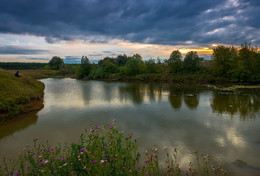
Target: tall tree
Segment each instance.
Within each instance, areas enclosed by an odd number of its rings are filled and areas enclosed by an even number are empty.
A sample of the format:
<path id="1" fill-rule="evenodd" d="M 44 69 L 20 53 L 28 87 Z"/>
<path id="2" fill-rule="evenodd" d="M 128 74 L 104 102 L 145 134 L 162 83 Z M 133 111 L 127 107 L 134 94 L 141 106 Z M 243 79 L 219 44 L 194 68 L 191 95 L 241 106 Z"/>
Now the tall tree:
<path id="1" fill-rule="evenodd" d="M 50 63 L 48 63 L 50 68 L 54 70 L 57 70 L 63 67 L 64 63 L 62 59 L 60 57 L 56 56 L 52 57 L 52 59 L 48 62 Z"/>
<path id="2" fill-rule="evenodd" d="M 181 59 L 182 55 L 180 51 L 178 50 L 176 50 L 172 52 L 168 61 L 168 65 L 169 65 L 170 72 L 174 73 L 179 72 L 182 68 L 182 63 Z"/>

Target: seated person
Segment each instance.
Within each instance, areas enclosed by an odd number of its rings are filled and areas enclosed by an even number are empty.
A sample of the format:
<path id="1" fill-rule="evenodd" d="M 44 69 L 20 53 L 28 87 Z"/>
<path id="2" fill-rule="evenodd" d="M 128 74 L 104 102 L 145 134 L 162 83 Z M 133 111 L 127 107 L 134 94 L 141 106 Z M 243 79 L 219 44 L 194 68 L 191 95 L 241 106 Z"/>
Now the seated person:
<path id="1" fill-rule="evenodd" d="M 15 74 L 16 77 L 20 77 L 19 72 L 18 70 Z"/>

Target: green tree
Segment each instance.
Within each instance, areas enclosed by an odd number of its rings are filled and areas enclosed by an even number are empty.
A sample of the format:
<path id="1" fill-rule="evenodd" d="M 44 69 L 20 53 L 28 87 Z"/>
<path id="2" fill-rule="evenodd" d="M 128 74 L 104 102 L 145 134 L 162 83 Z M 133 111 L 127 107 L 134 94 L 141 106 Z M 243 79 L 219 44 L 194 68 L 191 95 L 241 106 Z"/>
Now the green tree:
<path id="1" fill-rule="evenodd" d="M 219 45 L 217 48 L 213 49 L 212 60 L 212 70 L 214 75 L 222 77 L 226 77 L 230 78 L 231 76 L 230 71 L 233 69 L 234 65 L 235 58 L 239 55 L 237 55 L 237 50 L 233 47 L 226 47 L 222 45 Z"/>
<path id="2" fill-rule="evenodd" d="M 191 51 L 189 52 L 185 55 L 183 64 L 183 68 L 186 73 L 193 73 L 199 70 L 200 68 L 200 61 L 203 59 L 199 58 L 199 57 L 197 53 L 198 52 Z"/>
<path id="3" fill-rule="evenodd" d="M 145 69 L 146 67 L 146 72 L 149 73 L 157 73 L 158 71 L 158 66 L 155 61 L 155 59 L 150 59 L 147 61 L 145 61 L 146 66 Z"/>
<path id="4" fill-rule="evenodd" d="M 62 59 L 60 57 L 56 56 L 52 57 L 53 58 L 49 61 L 48 65 L 49 63 L 49 68 L 54 69 L 52 70 L 57 70 L 63 67 L 64 63 Z"/>
<path id="5" fill-rule="evenodd" d="M 128 58 L 128 56 L 124 54 L 125 55 L 118 55 L 115 60 L 116 60 L 117 65 L 120 66 L 125 66 L 127 62 L 130 58 L 129 56 Z"/>
<path id="6" fill-rule="evenodd" d="M 126 74 L 130 76 L 134 76 L 142 72 L 144 68 L 144 61 L 143 63 L 142 58 L 139 54 L 135 54 L 130 60 L 128 60 L 125 66 L 125 70 Z"/>
<path id="7" fill-rule="evenodd" d="M 181 59 L 182 55 L 180 51 L 178 50 L 176 50 L 172 52 L 168 61 L 168 65 L 170 70 L 170 72 L 175 73 L 179 72 L 182 68 L 182 63 Z"/>
<path id="8" fill-rule="evenodd" d="M 80 67 L 77 68 L 76 73 L 77 77 L 82 78 L 87 77 L 89 74 L 91 70 L 91 65 L 88 58 L 86 57 L 88 56 L 82 56 L 81 61 L 81 63 Z"/>

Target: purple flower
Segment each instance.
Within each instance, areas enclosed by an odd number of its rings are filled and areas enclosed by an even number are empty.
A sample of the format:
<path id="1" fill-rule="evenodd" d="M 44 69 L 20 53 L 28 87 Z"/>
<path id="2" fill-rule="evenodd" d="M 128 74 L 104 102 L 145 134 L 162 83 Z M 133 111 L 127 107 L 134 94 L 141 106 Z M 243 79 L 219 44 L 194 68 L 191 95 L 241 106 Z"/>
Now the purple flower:
<path id="1" fill-rule="evenodd" d="M 36 158 L 38 158 L 38 155 L 36 153 Z"/>
<path id="2" fill-rule="evenodd" d="M 120 172 L 120 174 L 123 174 L 123 172 Z"/>
<path id="3" fill-rule="evenodd" d="M 111 138 L 113 138 L 113 135 L 111 135 Z"/>
<path id="4" fill-rule="evenodd" d="M 86 152 L 84 148 L 83 148 L 79 151 L 83 152 Z"/>
<path id="5" fill-rule="evenodd" d="M 107 156 L 106 158 L 103 159 L 108 160 Z"/>
<path id="6" fill-rule="evenodd" d="M 99 127 L 97 126 L 94 128 L 99 129 Z"/>
<path id="7" fill-rule="evenodd" d="M 114 126 L 110 126 L 109 129 L 112 129 L 113 127 Z"/>
<path id="8" fill-rule="evenodd" d="M 45 165 L 45 163 L 43 162 L 39 163 L 42 165 Z"/>
<path id="9" fill-rule="evenodd" d="M 51 151 L 54 151 L 54 148 L 50 148 Z"/>
<path id="10" fill-rule="evenodd" d="M 12 171 L 10 171 L 9 174 L 12 174 Z"/>
<path id="11" fill-rule="evenodd" d="M 93 163 L 96 163 L 97 161 L 98 160 L 94 160 Z"/>
<path id="12" fill-rule="evenodd" d="M 191 168 L 188 169 L 191 171 Z"/>
<path id="13" fill-rule="evenodd" d="M 35 140 L 38 140 L 38 137 L 35 137 Z"/>
<path id="14" fill-rule="evenodd" d="M 154 157 L 156 158 L 157 156 L 155 153 Z"/>
<path id="15" fill-rule="evenodd" d="M 145 162 L 147 162 L 145 163 L 149 162 L 148 158 Z"/>
<path id="16" fill-rule="evenodd" d="M 40 148 L 41 152 L 43 149 L 44 148 Z"/>
<path id="17" fill-rule="evenodd" d="M 177 149 L 177 148 L 174 149 L 176 153 Z"/>
<path id="18" fill-rule="evenodd" d="M 57 157 L 56 160 L 59 160 L 59 157 Z"/>
<path id="19" fill-rule="evenodd" d="M 94 132 L 96 130 L 92 129 L 91 132 Z"/>
<path id="20" fill-rule="evenodd" d="M 117 161 L 117 159 L 114 160 Z"/>

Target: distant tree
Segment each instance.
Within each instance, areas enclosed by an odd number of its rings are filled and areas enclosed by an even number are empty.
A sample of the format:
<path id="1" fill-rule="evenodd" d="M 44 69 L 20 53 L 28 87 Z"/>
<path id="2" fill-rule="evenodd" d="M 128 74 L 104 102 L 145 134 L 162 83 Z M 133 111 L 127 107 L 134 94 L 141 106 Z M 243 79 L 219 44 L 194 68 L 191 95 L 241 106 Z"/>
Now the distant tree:
<path id="1" fill-rule="evenodd" d="M 147 61 L 145 61 L 146 66 L 145 69 L 146 67 L 146 72 L 149 73 L 154 73 L 158 72 L 158 65 L 156 63 L 155 59 L 150 59 Z"/>
<path id="2" fill-rule="evenodd" d="M 142 58 L 139 54 L 135 54 L 130 60 L 128 60 L 125 66 L 125 70 L 126 74 L 130 76 L 134 76 L 142 72 L 142 71 L 144 67 L 144 61 L 143 63 Z"/>
<path id="3" fill-rule="evenodd" d="M 77 77 L 82 78 L 87 77 L 89 74 L 91 70 L 91 65 L 88 58 L 86 57 L 88 56 L 82 56 L 81 60 L 81 64 L 79 68 L 78 66 L 76 72 Z"/>
<path id="4" fill-rule="evenodd" d="M 63 67 L 64 63 L 62 59 L 60 57 L 56 56 L 52 57 L 53 58 L 49 61 L 48 65 L 49 63 L 49 68 L 54 69 L 52 70 L 57 70 Z"/>
<path id="5" fill-rule="evenodd" d="M 200 61 L 203 59 L 199 57 L 197 53 L 198 52 L 191 51 L 187 53 L 184 58 L 183 64 L 183 68 L 185 72 L 189 73 L 193 73 L 199 70 L 200 66 Z"/>
<path id="6" fill-rule="evenodd" d="M 219 45 L 217 48 L 213 49 L 212 60 L 212 68 L 213 74 L 215 74 L 217 76 L 230 78 L 231 77 L 231 73 L 230 72 L 233 68 L 235 59 L 238 55 L 236 49 L 233 47 L 226 47 L 222 45 Z"/>
<path id="7" fill-rule="evenodd" d="M 182 68 L 182 63 L 181 59 L 182 55 L 180 51 L 178 50 L 176 50 L 172 52 L 168 61 L 168 65 L 170 70 L 170 72 L 174 73 L 179 72 Z"/>
<path id="8" fill-rule="evenodd" d="M 107 60 L 103 63 L 102 67 L 103 71 L 107 74 L 116 73 L 118 70 L 117 65 L 108 60 Z"/>
<path id="9" fill-rule="evenodd" d="M 115 60 L 116 60 L 117 65 L 120 66 L 125 66 L 125 65 L 127 62 L 131 57 L 128 57 L 128 56 L 124 54 L 125 55 L 118 55 Z"/>

